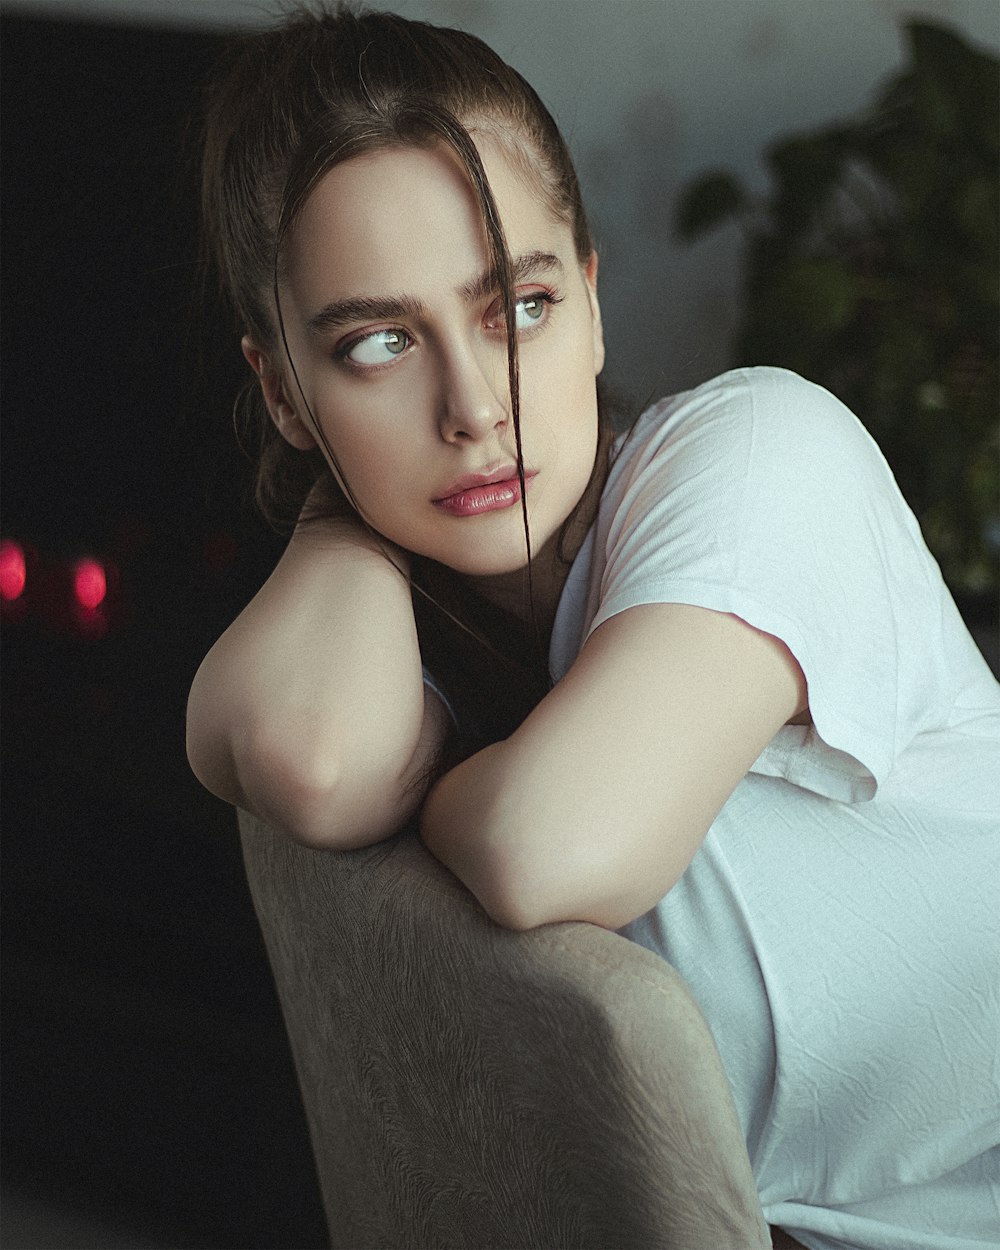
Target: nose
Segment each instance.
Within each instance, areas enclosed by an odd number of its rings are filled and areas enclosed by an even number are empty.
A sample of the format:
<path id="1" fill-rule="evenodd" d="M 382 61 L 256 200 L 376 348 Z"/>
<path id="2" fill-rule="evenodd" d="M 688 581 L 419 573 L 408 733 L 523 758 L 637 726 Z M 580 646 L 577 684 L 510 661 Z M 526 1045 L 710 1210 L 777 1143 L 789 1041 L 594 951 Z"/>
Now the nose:
<path id="1" fill-rule="evenodd" d="M 447 442 L 480 441 L 496 431 L 502 433 L 509 419 L 506 401 L 507 374 L 505 357 L 495 364 L 497 377 L 493 377 L 492 360 L 486 362 L 486 369 L 471 349 L 467 347 L 452 354 L 443 363 L 442 387 L 439 422 L 441 436 Z M 503 388 L 499 396 L 497 392 L 501 384 Z"/>

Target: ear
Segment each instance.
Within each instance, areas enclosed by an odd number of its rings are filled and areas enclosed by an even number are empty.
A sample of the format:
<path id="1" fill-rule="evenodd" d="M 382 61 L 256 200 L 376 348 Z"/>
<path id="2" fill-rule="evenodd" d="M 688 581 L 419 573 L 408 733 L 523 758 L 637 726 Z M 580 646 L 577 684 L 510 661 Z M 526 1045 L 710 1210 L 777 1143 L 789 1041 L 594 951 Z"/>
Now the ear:
<path id="1" fill-rule="evenodd" d="M 259 380 L 269 414 L 280 434 L 292 446 L 300 450 L 309 450 L 316 446 L 316 440 L 311 430 L 298 414 L 288 398 L 280 371 L 273 365 L 269 357 L 247 335 L 241 341 L 242 351 L 251 368 Z"/>
<path id="2" fill-rule="evenodd" d="M 597 292 L 597 278 L 599 259 L 596 250 L 591 252 L 583 271 L 591 307 L 593 323 L 593 345 L 595 365 L 595 376 L 601 374 L 605 361 L 605 352 L 602 319 Z"/>

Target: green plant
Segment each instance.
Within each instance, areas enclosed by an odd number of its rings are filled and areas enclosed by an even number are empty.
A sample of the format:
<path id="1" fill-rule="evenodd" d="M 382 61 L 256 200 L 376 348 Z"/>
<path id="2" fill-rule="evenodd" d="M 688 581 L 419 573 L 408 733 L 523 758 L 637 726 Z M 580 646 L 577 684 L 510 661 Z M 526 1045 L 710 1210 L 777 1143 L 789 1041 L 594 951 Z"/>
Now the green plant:
<path id="1" fill-rule="evenodd" d="M 828 387 L 857 413 L 879 442 L 951 586 L 958 592 L 985 592 L 998 585 L 998 332 L 1000 325 L 998 250 L 1000 122 L 998 60 L 940 26 L 913 20 L 905 25 L 910 60 L 865 113 L 851 121 L 777 142 L 765 153 L 773 178 L 770 196 L 756 203 L 730 173 L 707 173 L 682 192 L 674 224 L 679 237 L 691 240 L 728 219 L 737 218 L 746 230 L 744 303 L 734 364 L 782 364 Z"/>

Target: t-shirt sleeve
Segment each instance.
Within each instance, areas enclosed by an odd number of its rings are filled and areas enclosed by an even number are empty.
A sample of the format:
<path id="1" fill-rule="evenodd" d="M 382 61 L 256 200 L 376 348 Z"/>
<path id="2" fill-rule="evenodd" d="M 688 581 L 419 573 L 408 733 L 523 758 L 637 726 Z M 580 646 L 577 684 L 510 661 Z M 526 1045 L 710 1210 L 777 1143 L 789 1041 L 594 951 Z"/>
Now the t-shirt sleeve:
<path id="1" fill-rule="evenodd" d="M 827 391 L 781 369 L 750 369 L 727 374 L 648 413 L 621 454 L 625 465 L 614 482 L 615 502 L 598 535 L 604 561 L 599 602 L 587 632 L 628 607 L 655 602 L 682 602 L 736 615 L 787 644 L 806 676 L 813 725 L 782 728 L 751 770 L 780 777 L 832 798 L 855 802 L 872 798 L 902 749 L 936 716 L 940 699 L 933 633 L 941 613 L 941 576 L 880 452 L 855 416 Z"/>
<path id="2" fill-rule="evenodd" d="M 424 664 L 422 668 L 423 685 L 436 695 L 443 705 L 453 728 L 458 728 L 458 720 L 452 702 L 439 682 Z"/>

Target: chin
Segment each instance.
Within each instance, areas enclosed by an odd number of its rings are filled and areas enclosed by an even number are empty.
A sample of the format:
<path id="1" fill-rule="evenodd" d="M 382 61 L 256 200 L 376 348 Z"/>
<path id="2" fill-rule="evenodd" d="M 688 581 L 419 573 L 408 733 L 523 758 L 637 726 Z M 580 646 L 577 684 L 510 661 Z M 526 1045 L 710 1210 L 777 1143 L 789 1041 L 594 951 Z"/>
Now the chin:
<path id="1" fill-rule="evenodd" d="M 421 543 L 402 544 L 415 553 L 469 578 L 492 578 L 517 575 L 527 570 L 528 562 L 522 514 L 519 506 L 506 511 L 505 522 L 499 525 L 490 517 L 464 519 L 457 522 L 457 530 L 443 539 L 441 535 L 426 534 Z M 529 512 L 532 559 L 537 560 L 552 541 L 557 539 L 564 518 L 560 517 L 557 524 L 551 518 L 531 517 Z"/>
<path id="2" fill-rule="evenodd" d="M 526 570 L 528 564 L 526 551 L 523 546 L 518 553 L 509 553 L 506 557 L 500 552 L 483 555 L 458 556 L 439 561 L 456 572 L 469 577 L 494 577 L 514 574 Z"/>

